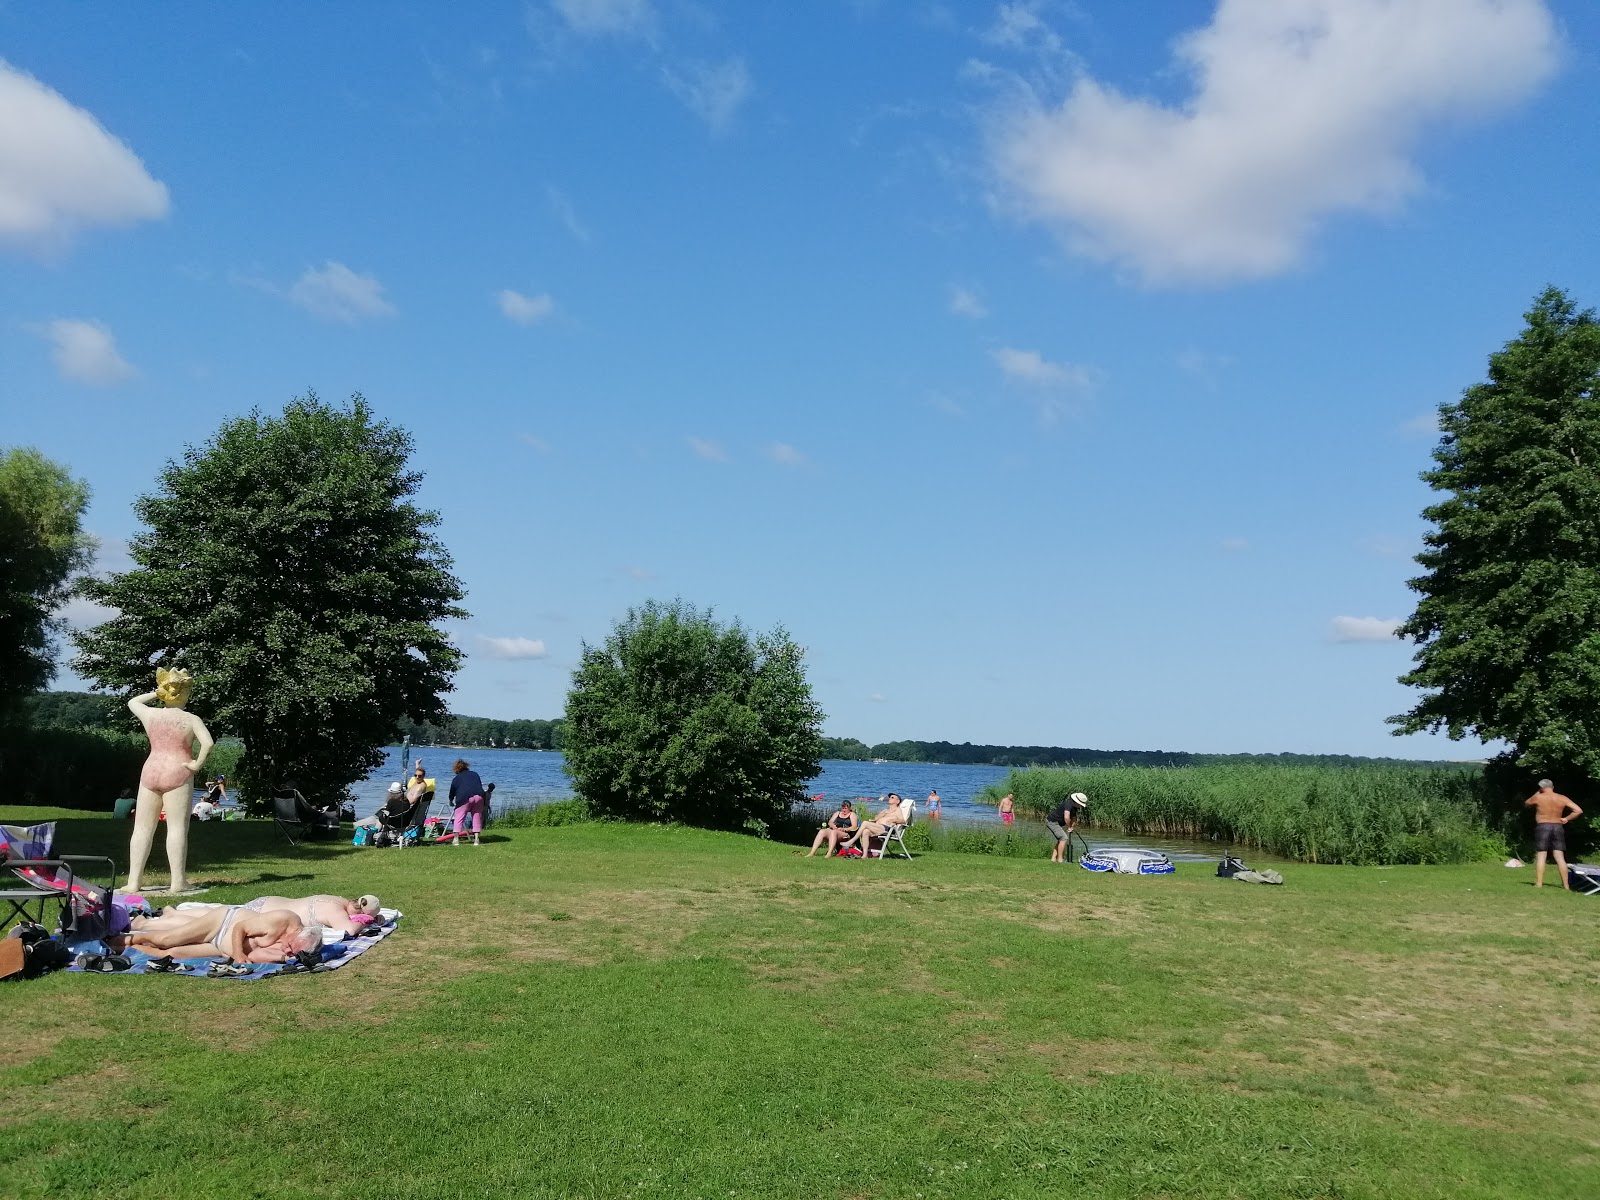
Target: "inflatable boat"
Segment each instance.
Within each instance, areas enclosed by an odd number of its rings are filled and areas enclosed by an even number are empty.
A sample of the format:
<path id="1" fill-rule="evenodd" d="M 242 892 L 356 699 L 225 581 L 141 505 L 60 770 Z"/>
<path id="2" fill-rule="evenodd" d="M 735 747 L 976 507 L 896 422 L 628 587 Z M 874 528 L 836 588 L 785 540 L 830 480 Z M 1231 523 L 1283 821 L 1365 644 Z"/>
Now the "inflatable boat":
<path id="1" fill-rule="evenodd" d="M 1141 875 L 1167 875 L 1175 873 L 1175 867 L 1166 855 L 1151 850 L 1106 848 L 1092 851 L 1083 855 L 1079 861 L 1080 866 L 1093 872 Z"/>

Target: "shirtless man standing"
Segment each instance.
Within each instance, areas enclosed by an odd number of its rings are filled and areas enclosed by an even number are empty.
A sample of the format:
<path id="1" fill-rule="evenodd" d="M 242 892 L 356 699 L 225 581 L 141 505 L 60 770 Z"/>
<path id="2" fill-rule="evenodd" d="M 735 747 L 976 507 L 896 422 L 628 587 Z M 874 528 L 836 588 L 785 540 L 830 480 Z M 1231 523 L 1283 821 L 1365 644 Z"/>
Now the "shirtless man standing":
<path id="1" fill-rule="evenodd" d="M 237 962 L 281 963 L 297 952 L 321 947 L 321 927 L 315 923 L 305 923 L 294 913 L 283 911 L 255 913 L 238 906 L 221 906 L 192 912 L 175 912 L 156 918 L 135 918 L 135 927 L 130 933 L 106 939 L 110 948 L 117 952 L 129 948 L 160 952 L 175 958 L 223 957 Z"/>
<path id="2" fill-rule="evenodd" d="M 1583 810 L 1569 798 L 1555 791 L 1552 780 L 1542 778 L 1538 784 L 1539 791 L 1525 801 L 1525 807 L 1535 808 L 1535 887 L 1542 887 L 1547 855 L 1552 852 L 1563 888 L 1569 890 L 1565 852 L 1564 825 L 1582 815 Z"/>

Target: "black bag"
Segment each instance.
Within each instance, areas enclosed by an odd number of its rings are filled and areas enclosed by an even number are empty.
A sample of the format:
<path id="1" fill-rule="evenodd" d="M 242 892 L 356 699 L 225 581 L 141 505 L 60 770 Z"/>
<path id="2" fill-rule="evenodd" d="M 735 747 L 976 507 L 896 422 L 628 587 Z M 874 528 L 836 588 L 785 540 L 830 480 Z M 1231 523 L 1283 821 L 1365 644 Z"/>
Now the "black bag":
<path id="1" fill-rule="evenodd" d="M 1248 869 L 1243 861 L 1231 855 L 1225 855 L 1219 863 L 1216 872 L 1217 877 L 1224 878 L 1231 878 L 1239 872 Z"/>

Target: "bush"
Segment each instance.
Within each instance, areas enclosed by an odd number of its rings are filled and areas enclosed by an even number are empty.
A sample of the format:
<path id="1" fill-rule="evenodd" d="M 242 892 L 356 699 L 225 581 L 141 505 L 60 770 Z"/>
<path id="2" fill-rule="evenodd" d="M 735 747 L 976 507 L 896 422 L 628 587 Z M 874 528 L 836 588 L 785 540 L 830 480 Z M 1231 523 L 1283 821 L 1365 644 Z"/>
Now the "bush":
<path id="1" fill-rule="evenodd" d="M 1083 791 L 1091 797 L 1086 823 L 1129 833 L 1211 839 L 1256 848 L 1305 862 L 1363 864 L 1450 863 L 1487 860 L 1505 855 L 1506 845 L 1489 821 L 1487 788 L 1481 772 L 1468 769 L 1334 768 L 1223 765 L 1175 768 L 1029 769 L 1012 772 L 1003 783 L 986 788 L 980 799 L 991 804 L 1010 791 L 1019 811 L 1039 816 L 1072 791 Z"/>
<path id="2" fill-rule="evenodd" d="M 0 774 L 8 783 L 5 803 L 46 805 L 108 812 L 124 789 L 137 787 L 140 772 L 149 750 L 144 735 L 101 730 L 44 728 L 40 729 L 12 729 L 0 734 Z"/>
<path id="3" fill-rule="evenodd" d="M 802 785 L 818 772 L 821 716 L 804 675 L 801 649 L 781 630 L 754 636 L 738 624 L 724 625 L 682 602 L 666 605 L 653 602 L 629 612 L 601 647 L 585 646 L 566 705 L 565 760 L 576 790 L 596 815 L 768 833 L 803 799 Z"/>
<path id="4" fill-rule="evenodd" d="M 580 798 L 547 802 L 532 808 L 513 809 L 494 819 L 496 825 L 508 828 L 558 827 L 588 822 L 594 819 L 587 803 Z"/>

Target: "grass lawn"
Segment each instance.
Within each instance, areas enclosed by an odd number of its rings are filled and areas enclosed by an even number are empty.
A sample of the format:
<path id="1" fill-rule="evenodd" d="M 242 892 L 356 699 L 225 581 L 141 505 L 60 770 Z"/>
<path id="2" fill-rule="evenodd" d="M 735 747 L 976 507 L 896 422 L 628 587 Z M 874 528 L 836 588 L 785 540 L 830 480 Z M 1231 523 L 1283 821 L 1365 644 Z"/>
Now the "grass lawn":
<path id="1" fill-rule="evenodd" d="M 508 831 L 477 849 L 288 848 L 265 822 L 196 825 L 191 849 L 211 899 L 373 891 L 408 914 L 400 932 L 343 971 L 255 983 L 62 974 L 1 989 L 0 1194 L 19 1197 L 747 1197 L 1576 1197 L 1600 1195 L 1600 902 L 1531 887 L 1531 872 L 1491 867 L 1289 867 L 1281 890 L 1235 884 L 1186 866 L 1173 878 L 1105 877 L 1039 862 L 932 853 L 912 863 L 802 860 L 788 846 L 674 828 L 597 825 Z M 60 814 L 62 850 L 125 854 L 126 823 Z M 0 808 L 8 824 L 50 811 Z"/>

